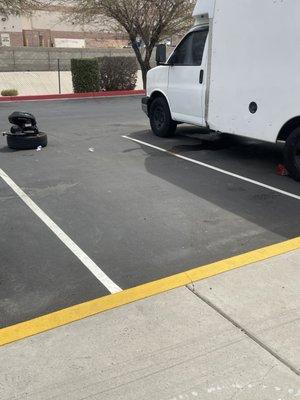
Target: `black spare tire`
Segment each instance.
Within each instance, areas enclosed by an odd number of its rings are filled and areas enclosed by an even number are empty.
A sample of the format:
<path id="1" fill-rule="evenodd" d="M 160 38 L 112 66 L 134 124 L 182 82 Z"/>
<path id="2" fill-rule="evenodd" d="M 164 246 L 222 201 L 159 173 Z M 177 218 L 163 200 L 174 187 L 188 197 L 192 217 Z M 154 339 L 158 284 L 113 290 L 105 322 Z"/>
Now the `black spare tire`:
<path id="1" fill-rule="evenodd" d="M 36 149 L 40 146 L 42 147 L 46 147 L 48 143 L 47 136 L 47 134 L 40 132 L 39 134 L 35 135 L 8 135 L 7 138 L 7 143 L 9 148 L 17 150 L 21 150 Z"/>

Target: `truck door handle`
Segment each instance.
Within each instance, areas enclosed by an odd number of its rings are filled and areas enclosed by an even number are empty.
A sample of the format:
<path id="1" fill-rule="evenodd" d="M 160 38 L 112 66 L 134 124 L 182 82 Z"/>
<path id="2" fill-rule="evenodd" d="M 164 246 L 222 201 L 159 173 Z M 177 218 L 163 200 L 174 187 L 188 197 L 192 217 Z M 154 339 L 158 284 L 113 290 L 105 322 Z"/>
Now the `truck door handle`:
<path id="1" fill-rule="evenodd" d="M 200 72 L 199 83 L 202 84 L 203 83 L 204 77 L 204 71 L 202 68 Z"/>

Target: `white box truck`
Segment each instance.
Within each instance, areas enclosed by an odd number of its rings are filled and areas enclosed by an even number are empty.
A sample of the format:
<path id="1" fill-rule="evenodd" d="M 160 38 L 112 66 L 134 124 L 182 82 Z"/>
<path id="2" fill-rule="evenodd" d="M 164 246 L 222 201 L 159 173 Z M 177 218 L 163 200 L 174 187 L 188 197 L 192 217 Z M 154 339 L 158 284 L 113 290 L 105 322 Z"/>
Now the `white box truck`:
<path id="1" fill-rule="evenodd" d="M 300 179 L 300 0 L 198 0 L 193 14 L 196 24 L 178 45 L 167 61 L 163 54 L 157 53 L 158 66 L 147 73 L 147 96 L 142 99 L 142 107 L 149 117 L 152 130 L 157 136 L 166 137 L 174 134 L 178 123 L 187 123 L 209 128 L 213 131 L 222 132 L 249 137 L 269 142 L 285 142 L 285 161 L 288 171 L 296 180 Z"/>

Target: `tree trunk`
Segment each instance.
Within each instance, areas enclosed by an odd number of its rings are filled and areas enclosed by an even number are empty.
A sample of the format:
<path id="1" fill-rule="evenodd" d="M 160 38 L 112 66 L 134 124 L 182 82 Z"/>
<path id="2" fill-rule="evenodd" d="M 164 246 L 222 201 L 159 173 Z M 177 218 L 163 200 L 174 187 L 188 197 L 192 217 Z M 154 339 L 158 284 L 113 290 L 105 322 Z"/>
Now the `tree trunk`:
<path id="1" fill-rule="evenodd" d="M 142 76 L 143 82 L 143 89 L 146 90 L 147 82 L 147 72 L 150 70 L 148 69 L 143 65 L 143 66 L 141 65 Z"/>
<path id="2" fill-rule="evenodd" d="M 141 69 L 142 73 L 143 85 L 143 89 L 146 90 L 147 80 L 147 72 L 151 69 L 150 60 L 152 52 L 152 50 L 146 49 L 146 55 L 144 60 L 143 58 L 139 48 L 138 47 L 134 45 L 135 46 L 132 46 L 135 53 L 136 57 Z"/>

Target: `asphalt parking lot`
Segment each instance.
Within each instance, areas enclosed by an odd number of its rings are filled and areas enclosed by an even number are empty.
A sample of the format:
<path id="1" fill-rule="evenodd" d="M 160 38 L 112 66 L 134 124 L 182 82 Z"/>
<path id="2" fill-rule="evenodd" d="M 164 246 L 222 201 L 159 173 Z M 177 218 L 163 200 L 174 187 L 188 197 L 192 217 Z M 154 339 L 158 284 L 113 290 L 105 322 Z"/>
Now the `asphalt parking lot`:
<path id="1" fill-rule="evenodd" d="M 90 99 L 71 101 L 55 101 L 0 104 L 0 122 L 2 131 L 8 128 L 7 115 L 16 110 L 32 112 L 37 117 L 39 124 L 49 135 L 49 146 L 42 151 L 11 151 L 6 146 L 5 138 L 0 139 L 0 169 L 67 235 L 67 239 L 49 229 L 49 224 L 43 216 L 38 217 L 4 180 L 0 178 L 1 233 L 0 238 L 0 327 L 4 327 L 109 294 L 109 289 L 84 265 L 73 245 L 65 246 L 70 238 L 89 259 L 86 264 L 94 263 L 118 288 L 125 289 L 261 247 L 299 236 L 300 206 L 300 184 L 289 178 L 276 175 L 276 165 L 282 161 L 282 149 L 278 146 L 240 138 L 209 136 L 198 129 L 182 125 L 173 139 L 160 139 L 150 135 L 148 120 L 141 110 L 139 97 L 128 98 Z M 226 174 L 223 170 L 258 182 L 248 182 Z M 222 169 L 218 172 L 191 160 Z M 190 161 L 174 157 L 171 153 L 187 157 Z M 258 184 L 272 186 L 274 190 Z"/>

